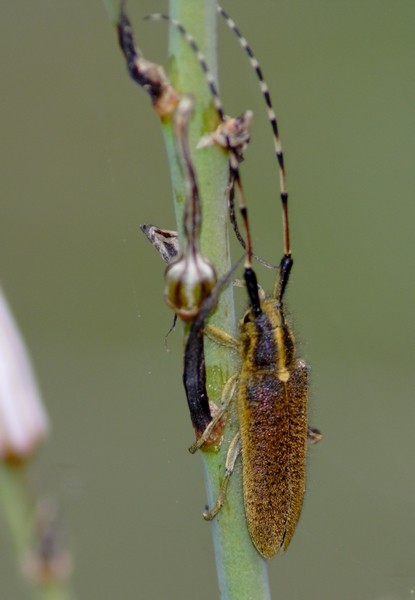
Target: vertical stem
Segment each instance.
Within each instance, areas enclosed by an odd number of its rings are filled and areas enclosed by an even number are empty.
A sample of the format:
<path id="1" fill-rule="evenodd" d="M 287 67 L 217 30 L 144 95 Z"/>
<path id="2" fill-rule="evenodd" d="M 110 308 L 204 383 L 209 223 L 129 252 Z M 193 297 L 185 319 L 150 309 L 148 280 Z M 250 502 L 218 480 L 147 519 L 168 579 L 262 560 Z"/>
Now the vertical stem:
<path id="1" fill-rule="evenodd" d="M 0 500 L 2 504 L 2 510 L 4 517 L 9 529 L 11 539 L 19 559 L 30 546 L 32 542 L 33 536 L 34 502 L 27 485 L 26 474 L 26 469 L 23 464 L 3 463 L 0 467 Z"/>
<path id="2" fill-rule="evenodd" d="M 219 276 L 228 271 L 231 265 L 228 232 L 227 188 L 229 173 L 227 152 L 216 146 L 197 151 L 193 150 L 201 136 L 215 129 L 219 122 L 203 72 L 193 52 L 176 29 L 169 27 L 169 76 L 171 82 L 179 94 L 190 93 L 196 98 L 196 107 L 190 130 L 190 144 L 197 173 L 203 213 L 201 242 L 202 253 L 211 259 L 217 270 Z M 227 498 L 224 506 L 212 523 L 212 530 L 221 598 L 225 600 L 266 600 L 270 598 L 266 563 L 253 546 L 247 529 L 243 501 L 240 463 L 237 464 L 229 485 Z M 216 49 L 216 0 L 170 0 L 170 15 L 181 23 L 197 41 L 213 74 L 217 76 Z M 205 352 L 207 375 L 207 389 L 211 400 L 219 403 L 223 386 L 229 377 L 237 371 L 237 358 L 234 352 L 205 339 Z M 215 503 L 223 476 L 227 449 L 238 427 L 235 415 L 231 408 L 228 416 L 225 437 L 220 452 L 202 452 L 209 507 Z M 183 209 L 185 197 L 181 175 L 174 148 L 171 119 L 163 121 L 163 128 L 172 177 L 177 225 L 180 238 L 183 232 Z M 235 336 L 236 328 L 232 285 L 222 291 L 219 306 L 209 322 Z"/>

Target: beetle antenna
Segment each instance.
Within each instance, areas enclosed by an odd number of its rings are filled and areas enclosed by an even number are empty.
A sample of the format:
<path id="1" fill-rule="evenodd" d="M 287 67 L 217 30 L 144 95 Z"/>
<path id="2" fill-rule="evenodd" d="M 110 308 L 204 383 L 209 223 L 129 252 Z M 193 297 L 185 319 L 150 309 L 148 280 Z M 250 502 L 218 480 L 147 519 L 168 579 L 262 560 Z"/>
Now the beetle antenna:
<path id="1" fill-rule="evenodd" d="M 228 26 L 236 35 L 241 46 L 248 55 L 250 63 L 258 78 L 261 91 L 267 106 L 268 118 L 272 128 L 274 140 L 275 153 L 278 161 L 280 176 L 280 195 L 282 204 L 283 220 L 284 248 L 284 256 L 280 264 L 280 272 L 275 291 L 275 296 L 282 306 L 282 300 L 288 281 L 290 272 L 293 262 L 291 255 L 290 236 L 288 214 L 288 197 L 283 153 L 278 128 L 276 116 L 272 104 L 268 86 L 264 79 L 261 68 L 248 43 L 234 22 L 222 7 L 218 5 L 217 12 L 223 16 Z"/>

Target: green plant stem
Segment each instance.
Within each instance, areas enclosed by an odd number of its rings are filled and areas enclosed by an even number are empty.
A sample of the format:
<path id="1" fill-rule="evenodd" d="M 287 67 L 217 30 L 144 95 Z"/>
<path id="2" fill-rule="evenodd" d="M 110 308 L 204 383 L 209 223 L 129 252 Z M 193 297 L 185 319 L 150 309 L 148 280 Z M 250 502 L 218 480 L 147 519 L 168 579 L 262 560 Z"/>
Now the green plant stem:
<path id="1" fill-rule="evenodd" d="M 240 462 L 239 459 L 228 488 L 228 493 L 224 507 L 212 522 L 212 529 L 221 598 L 225 600 L 266 600 L 270 598 L 266 561 L 259 555 L 252 543 L 247 529 L 243 501 Z M 203 220 L 201 243 L 202 253 L 210 258 L 216 267 L 219 276 L 228 271 L 231 265 L 228 232 L 227 184 L 229 175 L 227 153 L 217 146 L 193 152 L 202 204 Z M 193 52 L 176 29 L 169 27 L 169 78 L 179 94 L 190 93 L 196 98 L 196 107 L 190 130 L 190 146 L 194 149 L 201 136 L 215 129 L 219 122 L 203 72 Z M 206 57 L 212 73 L 216 76 L 216 0 L 170 0 L 170 15 L 179 21 L 193 35 Z M 238 368 L 236 353 L 205 339 L 205 352 L 209 398 L 219 404 L 224 383 Z M 238 427 L 234 410 L 230 408 L 224 439 L 220 452 L 202 452 L 209 507 L 214 506 L 223 477 L 227 449 Z M 172 177 L 178 231 L 180 239 L 183 231 L 183 217 L 184 193 L 180 170 L 175 153 L 170 117 L 163 122 L 163 128 Z M 230 284 L 221 294 L 219 306 L 210 319 L 211 323 L 231 334 L 236 335 L 236 323 L 233 298 L 233 289 Z"/>
<path id="2" fill-rule="evenodd" d="M 20 559 L 32 542 L 33 536 L 32 532 L 34 515 L 34 503 L 27 484 L 26 469 L 24 465 L 4 463 L 0 467 L 0 495 L 2 503 L 2 512 L 9 529 L 11 540 Z"/>

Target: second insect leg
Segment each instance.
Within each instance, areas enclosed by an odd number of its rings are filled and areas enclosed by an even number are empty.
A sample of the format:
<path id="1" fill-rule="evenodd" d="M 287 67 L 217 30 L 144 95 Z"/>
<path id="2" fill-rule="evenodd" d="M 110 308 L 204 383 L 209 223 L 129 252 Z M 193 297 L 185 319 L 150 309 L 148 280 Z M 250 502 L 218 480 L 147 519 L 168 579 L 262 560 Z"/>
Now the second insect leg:
<path id="1" fill-rule="evenodd" d="M 212 520 L 223 506 L 225 501 L 227 489 L 230 477 L 234 469 L 235 463 L 241 451 L 241 437 L 239 431 L 233 439 L 229 447 L 226 460 L 224 478 L 222 482 L 218 498 L 214 507 L 209 511 L 204 512 L 203 516 L 205 520 Z"/>

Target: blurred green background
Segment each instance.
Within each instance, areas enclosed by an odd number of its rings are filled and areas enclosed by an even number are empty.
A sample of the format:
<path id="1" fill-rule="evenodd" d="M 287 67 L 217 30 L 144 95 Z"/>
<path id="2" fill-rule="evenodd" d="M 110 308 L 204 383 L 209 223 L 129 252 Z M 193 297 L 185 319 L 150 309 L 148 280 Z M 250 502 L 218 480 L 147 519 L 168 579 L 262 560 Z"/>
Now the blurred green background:
<path id="1" fill-rule="evenodd" d="M 180 332 L 170 335 L 168 355 L 163 341 L 173 316 L 162 300 L 164 264 L 138 229 L 143 221 L 174 229 L 170 184 L 161 131 L 144 92 L 131 83 L 101 0 L 6 1 L 0 7 L 1 80 L 0 279 L 31 353 L 54 428 L 49 443 L 36 459 L 32 475 L 39 492 L 59 495 L 74 551 L 74 584 L 79 598 L 122 599 L 210 599 L 218 597 L 210 528 L 202 519 L 205 496 L 200 457 L 187 453 L 193 435 L 181 382 L 182 358 Z M 415 586 L 415 390 L 414 355 L 415 96 L 414 49 L 415 3 L 411 0 L 314 0 L 228 0 L 225 6 L 249 40 L 268 80 L 278 117 L 286 161 L 295 265 L 288 298 L 302 355 L 312 367 L 311 422 L 324 432 L 324 441 L 310 451 L 308 486 L 302 518 L 288 552 L 269 562 L 273 598 L 320 600 L 397 600 L 413 598 Z M 235 39 L 220 22 L 220 81 L 227 114 L 235 115 L 250 107 L 255 113 L 253 138 L 242 168 L 257 254 L 278 262 L 282 249 L 277 168 L 264 106 L 254 76 Z M 128 8 L 139 44 L 148 59 L 166 64 L 166 27 L 140 21 L 146 13 L 166 10 L 166 2 L 130 2 Z M 0 527 L 0 599 L 25 598 L 2 523 Z M 258 267 L 260 281 L 271 290 L 274 274 Z M 245 294 L 238 293 L 238 315 L 244 312 Z"/>

